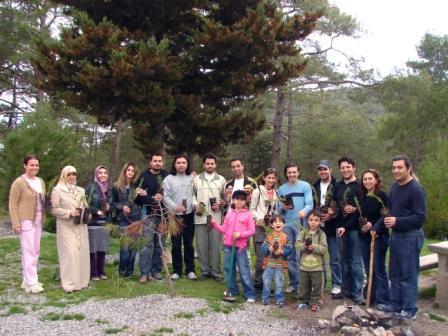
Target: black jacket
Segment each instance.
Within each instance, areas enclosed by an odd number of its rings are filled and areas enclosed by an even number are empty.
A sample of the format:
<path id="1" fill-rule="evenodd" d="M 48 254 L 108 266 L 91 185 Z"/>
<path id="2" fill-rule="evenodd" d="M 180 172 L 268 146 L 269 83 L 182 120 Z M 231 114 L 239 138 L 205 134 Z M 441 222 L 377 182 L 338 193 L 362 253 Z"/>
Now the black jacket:
<path id="1" fill-rule="evenodd" d="M 336 234 L 336 230 L 338 221 L 337 216 L 336 217 L 329 220 L 329 221 L 325 222 L 325 224 L 322 228 L 326 235 L 329 236 L 335 236 Z M 319 208 L 322 204 L 321 203 L 321 196 L 320 198 L 321 191 L 320 187 L 321 179 L 318 179 L 313 185 L 314 189 L 313 190 L 313 199 L 318 201 L 318 203 L 314 205 Z M 335 190 L 336 180 L 332 175 L 331 177 L 331 181 L 329 187 L 328 185 L 327 193 L 331 192 L 332 196 L 331 200 L 333 199 L 333 195 Z"/>
<path id="2" fill-rule="evenodd" d="M 344 216 L 342 203 L 344 200 L 344 194 L 346 193 L 346 198 L 347 204 L 356 207 L 355 196 L 359 199 L 359 195 L 360 185 L 357 181 L 353 181 L 347 184 L 342 179 L 335 184 L 335 189 L 333 195 L 333 199 L 335 200 L 338 207 L 337 227 L 343 227 L 347 230 L 359 230 L 358 220 L 359 216 L 358 211 L 352 214 L 348 214 Z M 349 190 L 346 192 L 347 188 L 349 188 Z"/>
<path id="3" fill-rule="evenodd" d="M 166 170 L 161 170 L 159 174 L 155 175 L 151 173 L 150 169 L 146 169 L 140 176 L 138 180 L 139 185 L 141 180 L 141 188 L 147 192 L 147 196 L 138 196 L 136 200 L 137 204 L 144 206 L 148 206 L 152 208 L 156 208 L 159 204 L 153 198 L 156 194 L 161 192 L 162 183 L 163 179 L 169 174 Z"/>

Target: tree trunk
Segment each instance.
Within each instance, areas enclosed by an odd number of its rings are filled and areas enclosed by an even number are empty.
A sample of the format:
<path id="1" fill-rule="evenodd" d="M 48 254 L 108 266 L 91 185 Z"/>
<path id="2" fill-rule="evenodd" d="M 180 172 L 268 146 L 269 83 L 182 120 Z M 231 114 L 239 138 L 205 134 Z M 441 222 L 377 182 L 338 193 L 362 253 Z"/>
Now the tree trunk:
<path id="1" fill-rule="evenodd" d="M 292 93 L 291 91 L 288 95 L 287 116 L 288 116 L 287 137 L 286 162 L 290 161 L 292 158 L 292 151 L 293 131 L 293 114 L 292 97 Z"/>
<path id="2" fill-rule="evenodd" d="M 16 115 L 17 109 L 17 81 L 16 76 L 17 66 L 15 65 L 14 67 L 12 85 L 12 94 L 11 113 L 9 114 L 8 125 L 8 129 L 12 129 L 15 128 L 17 121 L 17 113 Z"/>
<path id="3" fill-rule="evenodd" d="M 120 152 L 121 144 L 123 136 L 124 124 L 122 118 L 119 118 L 116 125 L 116 133 L 114 141 L 113 160 L 111 170 L 111 177 L 112 181 L 116 181 L 115 177 L 117 177 L 119 173 L 120 166 Z"/>
<path id="4" fill-rule="evenodd" d="M 271 163 L 271 167 L 278 170 L 279 166 L 280 156 L 281 152 L 282 132 L 283 121 L 284 107 L 285 103 L 284 102 L 284 86 L 278 87 L 277 92 L 277 104 L 276 111 L 274 119 L 273 140 L 273 150 Z"/>

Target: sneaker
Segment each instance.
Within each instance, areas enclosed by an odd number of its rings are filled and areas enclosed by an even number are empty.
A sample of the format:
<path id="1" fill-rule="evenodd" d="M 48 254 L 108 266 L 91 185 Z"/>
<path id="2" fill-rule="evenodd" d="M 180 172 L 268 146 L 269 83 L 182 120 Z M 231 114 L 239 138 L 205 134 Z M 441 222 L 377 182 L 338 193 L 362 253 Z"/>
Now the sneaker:
<path id="1" fill-rule="evenodd" d="M 366 303 L 365 299 L 361 296 L 359 297 L 353 298 L 353 301 L 355 305 L 365 305 Z"/>
<path id="2" fill-rule="evenodd" d="M 93 277 L 91 278 L 93 282 L 94 281 L 97 282 L 95 281 L 100 281 L 100 278 L 98 277 Z"/>
<path id="3" fill-rule="evenodd" d="M 31 286 L 27 286 L 25 289 L 25 292 L 28 293 L 37 294 L 43 291 L 43 288 L 37 284 Z"/>
<path id="4" fill-rule="evenodd" d="M 378 304 L 375 308 L 378 310 L 385 312 L 391 312 L 391 313 L 395 312 L 395 311 L 391 305 L 387 304 Z"/>
<path id="5" fill-rule="evenodd" d="M 268 306 L 269 305 L 269 301 L 265 300 L 262 301 L 262 302 L 264 306 Z"/>
<path id="6" fill-rule="evenodd" d="M 212 275 L 214 279 L 218 282 L 221 282 L 223 279 L 221 275 Z"/>
<path id="7" fill-rule="evenodd" d="M 163 278 L 161 273 L 158 272 L 154 274 L 153 273 L 152 278 L 154 278 L 156 280 L 162 280 Z"/>
<path id="8" fill-rule="evenodd" d="M 412 320 L 416 319 L 416 312 L 412 312 L 401 310 L 401 312 L 399 313 L 394 313 L 394 316 L 400 319 Z"/>
<path id="9" fill-rule="evenodd" d="M 255 301 L 255 298 L 248 298 L 246 301 L 246 303 L 255 303 L 256 299 Z"/>
<path id="10" fill-rule="evenodd" d="M 309 309 L 309 305 L 306 303 L 302 303 L 298 305 L 297 308 L 297 309 L 302 310 L 304 310 Z"/>
<path id="11" fill-rule="evenodd" d="M 143 283 L 142 284 L 147 282 L 148 280 L 148 275 L 142 275 L 139 280 L 139 283 Z"/>
<path id="12" fill-rule="evenodd" d="M 331 291 L 331 295 L 340 295 L 341 293 L 341 288 L 337 287 L 333 287 Z"/>
<path id="13" fill-rule="evenodd" d="M 21 289 L 25 289 L 30 286 L 26 285 L 24 281 L 22 281 L 21 285 Z M 37 285 L 43 288 L 43 284 L 40 282 L 38 282 Z"/>
<path id="14" fill-rule="evenodd" d="M 193 272 L 189 272 L 187 276 L 189 280 L 196 280 L 197 278 L 196 274 Z"/>
<path id="15" fill-rule="evenodd" d="M 203 281 L 204 280 L 208 279 L 212 277 L 211 273 L 202 273 L 200 277 Z"/>
<path id="16" fill-rule="evenodd" d="M 224 301 L 233 302 L 237 300 L 236 296 L 231 294 L 226 291 L 223 294 L 223 299 Z"/>
<path id="17" fill-rule="evenodd" d="M 320 309 L 319 305 L 317 304 L 312 304 L 311 306 L 311 310 L 315 312 L 319 311 Z"/>
<path id="18" fill-rule="evenodd" d="M 295 288 L 291 286 L 289 286 L 289 287 L 285 289 L 285 292 L 289 294 L 295 292 L 297 292 L 297 288 Z"/>
<path id="19" fill-rule="evenodd" d="M 100 276 L 100 279 L 102 280 L 106 280 L 109 278 L 107 276 L 103 274 L 103 275 Z"/>
<path id="20" fill-rule="evenodd" d="M 178 280 L 180 277 L 180 275 L 176 273 L 174 273 L 171 275 L 171 279 L 174 280 Z"/>
<path id="21" fill-rule="evenodd" d="M 276 306 L 279 308 L 283 308 L 284 306 L 284 302 L 276 302 Z"/>

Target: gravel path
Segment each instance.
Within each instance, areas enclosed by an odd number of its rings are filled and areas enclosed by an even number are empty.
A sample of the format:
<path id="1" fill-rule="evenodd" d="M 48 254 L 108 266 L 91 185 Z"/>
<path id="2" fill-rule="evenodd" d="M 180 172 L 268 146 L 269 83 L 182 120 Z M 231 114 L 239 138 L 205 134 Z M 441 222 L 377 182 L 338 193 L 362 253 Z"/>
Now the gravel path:
<path id="1" fill-rule="evenodd" d="M 185 335 L 277 335 L 281 336 L 294 335 L 306 335 L 313 336 L 319 334 L 313 329 L 300 327 L 296 322 L 286 318 L 281 309 L 274 307 L 265 307 L 259 304 L 244 304 L 239 308 L 227 314 L 212 310 L 206 301 L 201 299 L 179 297 L 171 298 L 165 295 L 151 295 L 130 299 L 120 299 L 99 301 L 95 300 L 90 300 L 83 303 L 65 308 L 46 307 L 36 311 L 29 309 L 27 313 L 0 317 L 0 335 L 47 335 L 103 335 L 121 330 L 120 335 L 151 335 L 160 334 Z M 41 320 L 50 313 L 61 318 L 57 321 Z M 80 313 L 79 318 L 86 317 L 82 320 L 63 320 L 63 315 L 70 317 Z M 28 296 L 15 299 L 22 300 L 28 298 L 39 301 L 38 296 Z M 221 306 L 225 308 L 228 304 L 223 302 Z"/>

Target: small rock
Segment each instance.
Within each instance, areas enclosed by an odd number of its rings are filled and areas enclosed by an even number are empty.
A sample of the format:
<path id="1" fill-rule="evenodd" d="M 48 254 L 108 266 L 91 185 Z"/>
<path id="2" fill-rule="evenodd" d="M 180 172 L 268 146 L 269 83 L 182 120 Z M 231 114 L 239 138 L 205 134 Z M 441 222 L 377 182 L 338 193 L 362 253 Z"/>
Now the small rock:
<path id="1" fill-rule="evenodd" d="M 363 329 L 359 335 L 360 336 L 372 336 L 373 334 L 369 332 L 367 328 L 366 327 L 364 331 Z"/>
<path id="2" fill-rule="evenodd" d="M 332 314 L 332 320 L 335 320 L 342 315 L 343 315 L 343 313 L 350 309 L 346 307 L 343 305 L 338 305 L 334 310 Z"/>
<path id="3" fill-rule="evenodd" d="M 390 330 L 386 330 L 386 335 L 389 336 L 395 336 L 394 333 Z"/>
<path id="4" fill-rule="evenodd" d="M 379 310 L 369 308 L 368 310 L 367 308 L 367 312 L 372 315 L 372 317 L 376 319 L 376 320 L 380 320 L 389 319 L 393 318 L 393 314 L 388 312 L 384 312 Z"/>
<path id="5" fill-rule="evenodd" d="M 405 331 L 404 335 L 407 336 L 416 336 L 416 332 L 415 334 L 414 331 L 411 329 L 409 329 Z"/>
<path id="6" fill-rule="evenodd" d="M 392 327 L 389 331 L 390 331 L 396 336 L 405 336 L 405 333 L 400 326 L 396 326 Z"/>
<path id="7" fill-rule="evenodd" d="M 318 319 L 318 327 L 321 329 L 325 329 L 330 327 L 330 321 L 325 319 Z"/>
<path id="8" fill-rule="evenodd" d="M 342 335 L 349 336 L 353 336 L 358 335 L 361 331 L 361 329 L 356 327 L 347 326 L 343 326 L 340 331 Z"/>
<path id="9" fill-rule="evenodd" d="M 372 315 L 360 307 L 355 305 L 351 310 L 354 314 L 358 316 L 360 319 L 365 318 L 369 319 L 372 318 Z"/>
<path id="10" fill-rule="evenodd" d="M 335 320 L 341 324 L 341 325 L 346 326 L 352 326 L 354 322 L 353 320 L 347 317 L 343 316 L 336 319 L 338 320 Z"/>
<path id="11" fill-rule="evenodd" d="M 386 329 L 385 331 L 384 327 L 379 327 L 375 329 L 374 328 L 373 332 L 375 336 L 386 336 Z"/>
<path id="12" fill-rule="evenodd" d="M 334 333 L 338 332 L 341 327 L 341 324 L 338 322 L 334 320 L 331 320 L 330 325 L 330 331 Z"/>

